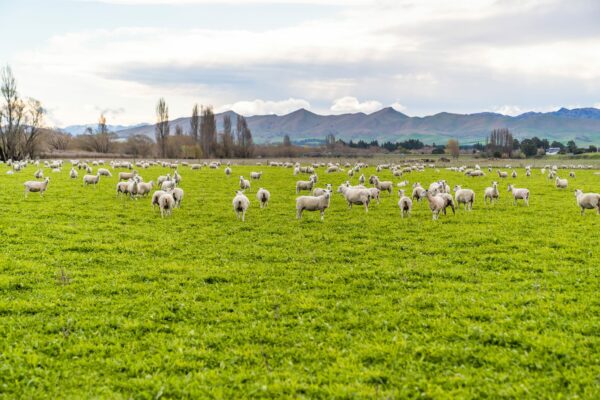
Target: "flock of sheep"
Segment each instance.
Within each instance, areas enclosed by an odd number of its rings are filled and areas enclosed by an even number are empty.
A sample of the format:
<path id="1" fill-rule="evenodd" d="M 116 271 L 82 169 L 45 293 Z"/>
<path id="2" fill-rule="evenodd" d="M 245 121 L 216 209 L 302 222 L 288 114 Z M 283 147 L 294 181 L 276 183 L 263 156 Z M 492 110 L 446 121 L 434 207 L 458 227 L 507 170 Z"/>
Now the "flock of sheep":
<path id="1" fill-rule="evenodd" d="M 350 179 L 359 174 L 357 185 L 352 185 L 348 179 L 337 187 L 337 191 L 345 200 L 350 209 L 354 205 L 362 205 L 367 213 L 372 200 L 379 203 L 381 193 L 393 194 L 394 182 L 381 180 L 378 175 L 370 175 L 368 179 L 361 171 L 369 165 L 362 163 L 350 164 L 316 163 L 305 167 L 297 163 L 272 161 L 267 164 L 272 167 L 293 168 L 293 175 L 308 174 L 308 180 L 297 180 L 295 185 L 296 195 L 306 190 L 311 194 L 296 197 L 296 218 L 301 219 L 304 211 L 318 211 L 323 220 L 325 211 L 329 207 L 333 189 L 331 183 L 322 188 L 316 187 L 319 178 L 314 170 L 324 167 L 326 173 L 346 172 Z M 197 164 L 148 161 L 139 161 L 134 164 L 128 161 L 112 161 L 108 164 L 114 170 L 121 168 L 127 170 L 119 172 L 116 187 L 116 196 L 123 195 L 135 199 L 149 195 L 154 188 L 154 179 L 146 183 L 135 168 L 147 168 L 151 166 L 160 166 L 173 169 L 173 173 L 158 177 L 156 181 L 158 188 L 151 196 L 151 207 L 158 206 L 162 217 L 170 215 L 174 209 L 180 207 L 185 193 L 179 185 L 181 181 L 180 167 L 189 167 L 192 171 L 205 167 L 218 170 L 221 166 L 220 162 Z M 409 197 L 405 190 L 409 183 L 405 180 L 396 184 L 399 198 L 398 205 L 402 219 L 409 216 L 413 207 L 413 201 L 427 200 L 434 221 L 450 207 L 453 211 L 462 204 L 465 210 L 472 210 L 475 199 L 475 192 L 460 185 L 453 186 L 454 196 L 445 180 L 434 181 L 426 189 L 418 181 L 412 185 L 412 191 Z M 98 186 L 101 177 L 112 177 L 111 171 L 104 167 L 105 161 L 82 162 L 78 160 L 70 160 L 71 166 L 69 173 L 70 178 L 77 179 L 81 170 L 85 173 L 82 179 L 83 186 Z M 24 182 L 25 198 L 31 192 L 37 192 L 42 196 L 49 186 L 50 178 L 45 176 L 40 161 L 9 161 L 5 164 L 10 167 L 6 174 L 13 174 L 21 171 L 31 164 L 36 167 L 35 180 Z M 261 180 L 262 172 L 250 172 L 250 180 L 240 176 L 239 185 L 232 202 L 233 208 L 238 218 L 244 221 L 250 202 L 245 193 L 251 186 L 251 180 Z M 387 168 L 395 178 L 414 171 L 423 171 L 427 168 L 435 168 L 435 165 L 416 164 L 412 165 L 381 164 L 376 167 L 377 174 Z M 586 209 L 596 209 L 600 215 L 600 193 L 584 193 L 578 188 L 575 192 L 576 201 L 583 215 Z M 558 176 L 559 167 L 555 165 L 542 168 L 540 172 L 554 182 L 557 189 L 568 189 L 569 180 Z M 529 205 L 530 191 L 526 188 L 518 188 L 509 183 L 507 187 L 515 205 L 520 200 Z M 484 204 L 492 204 L 500 198 L 499 181 L 495 181 L 483 191 Z M 472 177 L 482 177 L 487 174 L 477 165 L 473 168 L 461 167 L 451 167 L 446 169 Z M 266 188 L 259 188 L 256 195 L 260 208 L 267 207 L 271 194 Z M 54 172 L 61 172 L 64 160 L 44 161 L 44 166 Z M 498 180 L 518 177 L 516 170 L 508 172 L 497 169 Z M 224 170 L 227 176 L 232 175 L 232 166 L 228 162 Z M 525 170 L 526 177 L 533 175 L 529 165 Z M 584 166 L 571 166 L 570 168 L 592 168 Z M 568 176 L 575 179 L 575 174 L 572 170 Z M 96 167 L 96 173 L 92 174 L 92 167 Z M 492 168 L 488 166 L 488 173 L 493 172 Z"/>

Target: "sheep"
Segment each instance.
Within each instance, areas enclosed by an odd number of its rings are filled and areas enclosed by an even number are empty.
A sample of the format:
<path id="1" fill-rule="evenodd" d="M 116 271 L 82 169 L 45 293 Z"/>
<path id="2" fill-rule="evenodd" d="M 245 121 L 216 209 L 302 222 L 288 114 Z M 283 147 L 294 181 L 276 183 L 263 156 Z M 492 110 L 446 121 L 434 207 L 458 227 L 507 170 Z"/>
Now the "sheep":
<path id="1" fill-rule="evenodd" d="M 574 171 L 570 171 L 569 176 L 571 178 L 575 178 L 576 176 Z"/>
<path id="2" fill-rule="evenodd" d="M 498 170 L 497 172 L 499 177 L 502 178 L 506 178 L 508 177 L 508 173 L 503 171 Z"/>
<path id="3" fill-rule="evenodd" d="M 149 181 L 151 182 L 139 182 L 137 187 L 138 195 L 142 196 L 146 196 L 151 191 L 154 186 L 154 181 Z"/>
<path id="4" fill-rule="evenodd" d="M 117 196 L 122 193 L 123 194 L 128 194 L 129 192 L 129 183 L 128 181 L 126 182 L 118 182 L 116 186 L 116 196 Z"/>
<path id="5" fill-rule="evenodd" d="M 160 209 L 161 215 L 161 217 L 165 218 L 165 215 L 171 215 L 172 210 L 175 206 L 175 201 L 172 194 L 170 193 L 163 193 L 159 198 L 158 200 L 158 204 Z"/>
<path id="6" fill-rule="evenodd" d="M 127 190 L 131 198 L 134 198 L 138 193 L 138 179 L 134 178 L 127 182 L 128 183 Z"/>
<path id="7" fill-rule="evenodd" d="M 76 170 L 72 167 L 70 171 L 69 175 L 71 179 L 75 179 L 78 177 L 78 173 L 77 170 Z"/>
<path id="8" fill-rule="evenodd" d="M 43 170 L 39 169 L 34 173 L 34 177 L 37 179 L 42 179 L 44 176 Z"/>
<path id="9" fill-rule="evenodd" d="M 170 181 L 171 179 L 171 177 L 169 173 L 168 172 L 166 176 L 159 176 L 157 179 L 157 185 L 163 185 L 161 184 L 165 181 Z"/>
<path id="10" fill-rule="evenodd" d="M 514 205 L 517 205 L 517 200 L 520 199 L 524 200 L 525 204 L 529 207 L 529 202 L 528 204 L 530 194 L 528 189 L 522 188 L 515 188 L 511 185 L 509 183 L 508 187 L 508 191 L 512 193 L 514 201 L 513 202 Z"/>
<path id="11" fill-rule="evenodd" d="M 162 190 L 158 190 L 154 192 L 152 197 L 151 204 L 152 207 L 159 205 L 159 197 L 168 192 Z"/>
<path id="12" fill-rule="evenodd" d="M 131 171 L 133 172 L 119 172 L 118 178 L 119 176 L 119 181 L 131 179 L 135 176 L 136 176 L 138 172 L 135 170 Z"/>
<path id="13" fill-rule="evenodd" d="M 361 174 L 361 176 L 359 178 L 359 184 L 361 184 L 361 185 L 365 183 L 366 179 L 364 175 L 365 174 Z"/>
<path id="14" fill-rule="evenodd" d="M 232 202 L 233 208 L 236 213 L 237 218 L 239 219 L 241 214 L 242 223 L 245 221 L 245 214 L 250 204 L 249 199 L 245 196 L 243 191 L 236 191 L 236 194 Z"/>
<path id="15" fill-rule="evenodd" d="M 184 195 L 184 193 L 183 189 L 179 188 L 175 188 L 168 192 L 169 193 L 174 197 L 175 203 L 174 207 L 180 208 L 181 207 L 181 203 L 183 199 Z"/>
<path id="16" fill-rule="evenodd" d="M 100 174 L 98 173 L 95 175 L 84 175 L 83 180 L 83 186 L 92 185 L 93 185 L 96 187 L 99 182 L 100 178 Z"/>
<path id="17" fill-rule="evenodd" d="M 174 175 L 173 176 L 173 181 L 177 184 L 175 185 L 179 185 L 182 179 L 181 175 L 177 172 L 179 171 L 175 171 Z"/>
<path id="18" fill-rule="evenodd" d="M 597 209 L 597 212 L 600 216 L 600 194 L 594 193 L 583 193 L 580 189 L 576 189 L 575 194 L 577 204 L 581 209 L 581 215 L 583 216 L 585 212 L 585 209 Z"/>
<path id="19" fill-rule="evenodd" d="M 371 199 L 375 199 L 377 202 L 377 204 L 380 204 L 380 199 L 379 194 L 380 196 L 380 190 L 377 188 L 370 188 L 367 190 L 369 190 L 371 195 Z"/>
<path id="20" fill-rule="evenodd" d="M 487 187 L 484 191 L 484 204 L 487 204 L 487 200 L 489 197 L 490 203 L 492 205 L 495 199 L 499 199 L 499 191 L 497 187 L 497 182 L 492 182 L 492 187 Z"/>
<path id="21" fill-rule="evenodd" d="M 558 177 L 556 177 L 555 184 L 557 188 L 561 189 L 566 189 L 568 186 L 568 180 L 566 179 L 562 179 Z"/>
<path id="22" fill-rule="evenodd" d="M 368 212 L 368 208 L 371 200 L 371 192 L 369 188 L 350 187 L 346 185 L 340 185 L 337 191 L 338 193 L 342 193 L 350 209 L 353 204 L 360 204 L 364 205 L 365 212 Z"/>
<path id="23" fill-rule="evenodd" d="M 29 192 L 39 192 L 41 197 L 43 197 L 44 192 L 46 191 L 49 183 L 50 177 L 45 177 L 47 178 L 43 181 L 26 181 L 24 184 L 24 197 L 27 198 Z"/>
<path id="24" fill-rule="evenodd" d="M 393 183 L 390 181 L 379 181 L 378 177 L 374 175 L 371 175 L 369 179 L 369 183 L 375 185 L 375 187 L 381 191 L 388 191 L 391 195 L 393 187 Z"/>
<path id="25" fill-rule="evenodd" d="M 410 216 L 410 213 L 412 209 L 412 201 L 409 197 L 405 196 L 405 191 L 403 190 L 398 190 L 398 194 L 400 198 L 398 202 L 398 205 L 400 209 L 402 218 Z"/>
<path id="26" fill-rule="evenodd" d="M 324 214 L 325 210 L 329 207 L 330 201 L 330 192 L 327 192 L 320 196 L 299 196 L 296 200 L 297 219 L 301 220 L 303 211 L 320 211 L 321 220 L 324 220 Z"/>
<path id="27" fill-rule="evenodd" d="M 257 200 L 258 198 L 260 204 L 260 208 L 267 207 L 270 197 L 270 192 L 267 190 L 263 188 L 259 188 L 258 192 L 257 193 Z"/>
<path id="28" fill-rule="evenodd" d="M 171 190 L 175 188 L 176 186 L 176 182 L 173 180 L 166 180 L 168 181 L 163 181 L 161 185 L 161 189 L 165 191 Z"/>
<path id="29" fill-rule="evenodd" d="M 245 177 L 241 176 L 240 177 L 240 188 L 241 190 L 250 189 L 250 181 L 243 178 Z"/>
<path id="30" fill-rule="evenodd" d="M 232 171 L 230 167 L 226 167 L 224 171 L 226 175 L 226 176 L 230 176 L 232 172 Z"/>
<path id="31" fill-rule="evenodd" d="M 530 177 L 531 175 L 531 171 L 532 170 L 528 169 L 526 171 L 526 177 Z"/>
<path id="32" fill-rule="evenodd" d="M 426 197 L 426 191 L 425 189 L 421 187 L 421 185 L 417 183 L 416 186 L 413 187 L 412 198 L 412 199 L 416 199 L 418 201 Z"/>
<path id="33" fill-rule="evenodd" d="M 200 170 L 202 167 L 202 165 L 200 164 L 191 164 L 190 167 L 192 170 Z"/>
<path id="34" fill-rule="evenodd" d="M 397 187 L 403 187 L 407 186 L 409 182 L 407 180 L 403 180 L 405 181 L 402 181 L 398 183 L 397 182 Z"/>
<path id="35" fill-rule="evenodd" d="M 302 190 L 306 190 L 311 191 L 315 182 L 313 181 L 315 180 L 311 179 L 307 181 L 297 181 L 296 184 L 296 194 L 297 194 Z"/>
<path id="36" fill-rule="evenodd" d="M 462 189 L 461 185 L 456 185 L 454 189 L 455 193 L 455 197 L 458 208 L 460 208 L 460 204 L 464 204 L 465 210 L 472 210 L 473 205 L 475 197 L 474 191 L 470 189 Z"/>
<path id="37" fill-rule="evenodd" d="M 110 171 L 108 169 L 104 168 L 100 168 L 96 171 L 102 176 L 112 177 L 112 175 Z"/>
<path id="38" fill-rule="evenodd" d="M 514 170 L 513 170 L 511 175 L 513 179 L 514 178 L 517 178 L 517 172 Z"/>
<path id="39" fill-rule="evenodd" d="M 313 196 L 319 196 L 325 193 L 325 191 L 332 191 L 332 187 L 331 184 L 327 184 L 325 189 L 319 188 L 315 188 L 313 191 Z"/>
<path id="40" fill-rule="evenodd" d="M 260 172 L 251 172 L 250 174 L 250 178 L 254 180 L 259 180 L 261 177 L 263 172 L 262 171 Z"/>
<path id="41" fill-rule="evenodd" d="M 446 208 L 446 199 L 440 196 L 436 195 L 429 191 L 425 189 L 425 196 L 428 200 L 430 209 L 432 212 L 432 219 L 436 221 L 439 217 L 439 213 Z"/>
<path id="42" fill-rule="evenodd" d="M 451 194 L 443 192 L 444 193 L 439 193 L 435 196 L 438 196 L 444 199 L 445 203 L 443 210 L 442 210 L 445 215 L 446 213 L 446 209 L 449 207 L 453 208 L 452 209 L 454 215 L 455 213 L 455 207 L 454 200 Z"/>

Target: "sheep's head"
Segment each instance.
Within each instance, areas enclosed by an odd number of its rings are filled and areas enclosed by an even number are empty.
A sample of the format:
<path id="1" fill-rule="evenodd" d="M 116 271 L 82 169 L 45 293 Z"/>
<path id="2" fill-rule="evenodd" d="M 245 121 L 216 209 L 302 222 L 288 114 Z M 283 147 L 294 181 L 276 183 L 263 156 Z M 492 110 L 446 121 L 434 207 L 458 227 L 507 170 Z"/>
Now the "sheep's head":
<path id="1" fill-rule="evenodd" d="M 508 190 L 509 192 L 512 191 L 513 188 L 512 185 L 509 184 L 508 186 Z"/>
<path id="2" fill-rule="evenodd" d="M 576 189 L 574 193 L 575 193 L 575 197 L 579 197 L 583 192 L 579 189 Z"/>

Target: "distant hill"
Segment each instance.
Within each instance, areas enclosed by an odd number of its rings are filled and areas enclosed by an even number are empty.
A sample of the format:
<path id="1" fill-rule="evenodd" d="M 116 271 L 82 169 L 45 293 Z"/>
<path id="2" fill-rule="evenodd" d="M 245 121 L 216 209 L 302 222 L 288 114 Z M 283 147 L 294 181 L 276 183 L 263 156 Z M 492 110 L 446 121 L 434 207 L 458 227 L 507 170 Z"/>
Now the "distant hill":
<path id="1" fill-rule="evenodd" d="M 91 128 L 94 132 L 98 126 L 97 122 L 92 124 L 72 125 L 61 128 L 61 130 L 67 133 L 74 135 L 79 135 L 84 134 L 87 128 Z M 123 125 L 107 125 L 108 131 L 115 132 L 130 129 L 137 127 L 147 126 L 150 124 L 144 123 L 140 124 L 132 125 L 127 126 Z"/>
<path id="2" fill-rule="evenodd" d="M 321 140 L 331 133 L 337 138 L 347 141 L 354 140 L 402 141 L 408 139 L 419 139 L 427 143 L 444 143 L 450 138 L 458 138 L 463 144 L 483 142 L 493 128 L 509 128 L 517 138 L 531 137 L 536 136 L 565 142 L 574 139 L 579 145 L 600 144 L 600 110 L 593 108 L 568 109 L 562 108 L 558 111 L 543 113 L 529 112 L 514 117 L 496 113 L 486 112 L 471 114 L 457 114 L 444 112 L 424 117 L 410 117 L 389 107 L 370 114 L 359 113 L 335 115 L 319 115 L 304 109 L 300 109 L 285 115 L 262 115 L 246 117 L 256 143 L 279 143 L 287 133 L 294 142 Z M 141 125 L 116 131 L 119 136 L 125 138 L 131 135 L 140 134 L 154 137 L 154 125 Z M 238 114 L 229 111 L 217 115 L 217 128 L 221 131 L 223 115 L 230 115 L 234 128 Z M 189 128 L 189 118 L 180 118 L 170 122 L 171 130 L 179 123 L 185 133 Z"/>

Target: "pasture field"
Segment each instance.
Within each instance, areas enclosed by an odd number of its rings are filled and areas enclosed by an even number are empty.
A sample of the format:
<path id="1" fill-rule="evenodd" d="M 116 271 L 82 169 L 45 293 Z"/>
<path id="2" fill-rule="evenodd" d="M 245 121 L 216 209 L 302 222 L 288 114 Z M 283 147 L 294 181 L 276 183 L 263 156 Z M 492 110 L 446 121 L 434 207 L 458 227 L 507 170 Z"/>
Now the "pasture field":
<path id="1" fill-rule="evenodd" d="M 116 176 L 102 179 L 96 190 L 68 177 L 69 166 L 60 173 L 44 172 L 52 178 L 44 199 L 34 193 L 23 199 L 23 181 L 33 179 L 34 166 L 9 177 L 0 166 L 0 398 L 8 398 L 394 398 L 600 398 L 600 217 L 591 209 L 582 218 L 573 193 L 576 188 L 600 193 L 600 178 L 590 170 L 577 170 L 566 191 L 557 189 L 536 168 L 529 179 L 521 168 L 516 179 L 499 179 L 495 173 L 474 179 L 455 172 L 429 169 L 392 180 L 428 183 L 440 179 L 477 191 L 474 209 L 432 219 L 426 200 L 415 204 L 411 218 L 401 219 L 396 194 L 383 193 L 381 204 L 374 204 L 366 214 L 360 205 L 349 210 L 340 194 L 334 194 L 323 223 L 317 213 L 306 212 L 302 221 L 295 220 L 295 180 L 291 169 L 233 165 L 233 175 L 227 179 L 222 170 L 180 168 L 185 196 L 181 208 L 163 220 L 147 198 L 136 200 L 115 197 Z M 244 224 L 236 219 L 231 203 L 240 176 L 261 169 L 265 175 L 247 192 L 251 205 Z M 530 207 L 514 206 L 506 185 L 512 182 L 531 191 Z M 483 206 L 483 190 L 493 180 L 500 181 L 500 201 L 492 206 Z M 320 168 L 318 187 L 346 181 L 346 173 L 327 174 Z M 260 185 L 271 191 L 270 207 L 261 210 L 254 194 Z M 146 181 L 168 172 L 165 168 L 154 167 L 139 171 Z M 378 174 L 382 180 L 393 179 L 386 169 Z M 365 170 L 367 178 L 375 168 Z"/>

